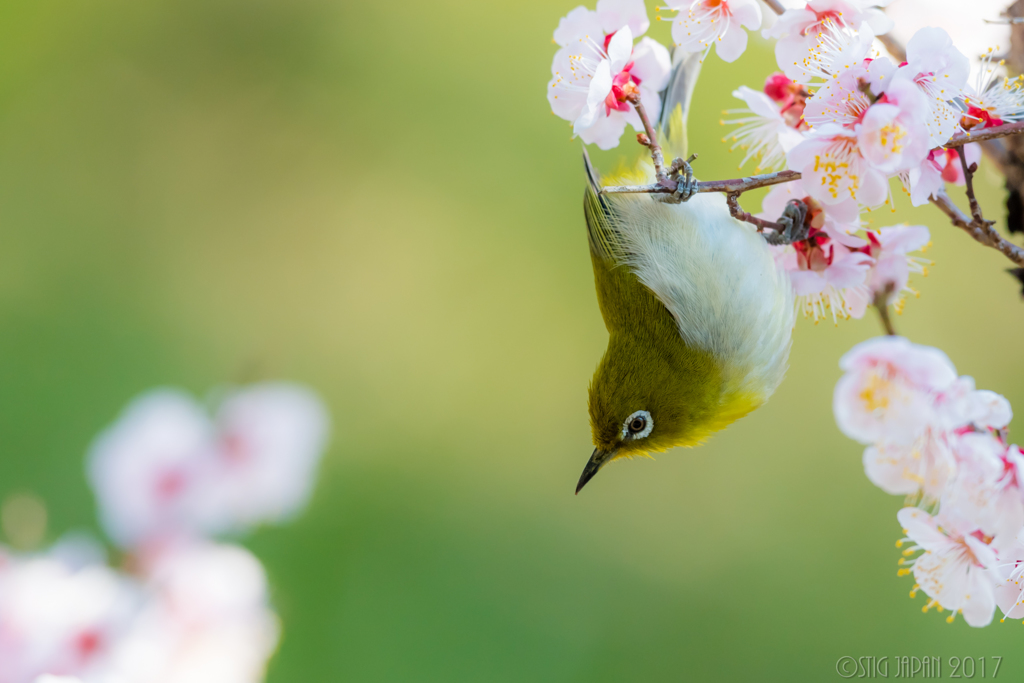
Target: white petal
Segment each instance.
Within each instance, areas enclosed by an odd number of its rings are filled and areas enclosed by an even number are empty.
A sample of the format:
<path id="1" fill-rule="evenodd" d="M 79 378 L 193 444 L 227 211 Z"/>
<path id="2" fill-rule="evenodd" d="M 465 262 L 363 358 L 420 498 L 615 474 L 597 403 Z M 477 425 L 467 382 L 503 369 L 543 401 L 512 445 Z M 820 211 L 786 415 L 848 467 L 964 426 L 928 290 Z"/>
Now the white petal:
<path id="1" fill-rule="evenodd" d="M 630 60 L 633 48 L 633 37 L 630 28 L 627 26 L 615 33 L 608 45 L 608 59 L 610 63 L 610 72 L 612 76 L 617 75 Z"/>
<path id="2" fill-rule="evenodd" d="M 733 62 L 741 56 L 746 49 L 748 38 L 745 30 L 737 25 L 730 25 L 728 29 L 721 35 L 715 43 L 716 54 L 725 62 Z"/>
<path id="3" fill-rule="evenodd" d="M 577 46 L 580 40 L 584 40 L 588 37 L 599 44 L 603 41 L 604 33 L 601 28 L 597 13 L 582 6 L 572 9 L 564 18 L 560 19 L 558 28 L 554 32 L 554 40 L 561 46 Z"/>
<path id="4" fill-rule="evenodd" d="M 596 14 L 603 30 L 606 34 L 615 32 L 628 25 L 632 32 L 633 36 L 638 37 L 647 31 L 650 25 L 644 0 L 598 0 L 596 7 Z"/>
<path id="5" fill-rule="evenodd" d="M 648 37 L 643 37 L 633 49 L 632 58 L 634 65 L 630 72 L 641 80 L 641 86 L 647 86 L 658 93 L 667 86 L 671 70 L 671 57 L 667 49 L 656 41 Z"/>

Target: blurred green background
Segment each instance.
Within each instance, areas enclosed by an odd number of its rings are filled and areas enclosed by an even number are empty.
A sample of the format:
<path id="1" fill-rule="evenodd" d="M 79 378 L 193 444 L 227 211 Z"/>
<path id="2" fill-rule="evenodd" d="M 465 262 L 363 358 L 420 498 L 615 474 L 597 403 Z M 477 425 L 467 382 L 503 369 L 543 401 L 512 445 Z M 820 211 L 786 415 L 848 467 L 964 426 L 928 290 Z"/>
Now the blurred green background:
<path id="1" fill-rule="evenodd" d="M 590 452 L 585 389 L 607 339 L 594 296 L 581 210 L 580 145 L 545 103 L 554 26 L 575 3 L 345 2 L 334 0 L 38 0 L 0 4 L 0 497 L 29 490 L 45 498 L 51 514 L 50 539 L 73 528 L 98 529 L 81 462 L 89 441 L 136 393 L 167 383 L 202 393 L 224 382 L 281 377 L 309 383 L 328 401 L 337 430 L 311 508 L 292 526 L 264 529 L 245 541 L 266 564 L 285 630 L 268 681 L 515 681 L 830 680 L 840 655 L 1006 656 L 1000 677 L 1022 676 L 1021 624 L 951 625 L 907 597 L 912 581 L 896 577 L 899 500 L 872 487 L 861 469 L 861 447 L 839 434 L 830 413 L 838 359 L 852 344 L 879 333 L 877 320 L 798 325 L 788 378 L 771 403 L 698 449 L 613 465 L 576 498 L 572 488 Z M 932 227 L 934 269 L 897 322 L 901 334 L 947 351 L 962 374 L 1024 406 L 1024 306 L 1002 255 L 977 245 L 930 207 L 914 210 L 899 192 L 897 213 L 875 212 L 875 226 L 913 220 Z M 733 66 L 710 57 L 697 90 L 691 137 L 702 179 L 733 177 L 740 157 L 721 144 L 720 111 L 738 105 L 729 92 L 742 82 L 757 87 L 775 64 L 768 46 L 752 38 L 751 49 Z M 981 197 L 990 214 L 1002 216 L 998 178 L 982 175 Z M 596 156 L 608 168 L 622 151 Z M 667 24 L 651 31 L 667 43 Z"/>

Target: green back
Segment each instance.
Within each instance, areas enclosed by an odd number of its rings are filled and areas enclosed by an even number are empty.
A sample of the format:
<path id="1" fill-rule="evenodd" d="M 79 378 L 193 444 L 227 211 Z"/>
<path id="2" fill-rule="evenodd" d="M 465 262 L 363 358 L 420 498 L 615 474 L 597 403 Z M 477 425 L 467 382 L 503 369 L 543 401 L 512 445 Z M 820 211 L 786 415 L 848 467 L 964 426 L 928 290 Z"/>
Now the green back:
<path id="1" fill-rule="evenodd" d="M 710 354 L 687 346 L 680 335 L 674 317 L 655 295 L 627 266 L 618 263 L 615 255 L 622 253 L 616 226 L 615 200 L 598 194 L 597 180 L 589 160 L 585 159 L 589 182 L 585 193 L 584 206 L 599 306 L 609 333 L 608 347 L 595 372 L 589 391 L 589 406 L 594 442 L 600 449 L 618 449 L 621 457 L 697 443 L 705 434 L 704 428 L 717 412 L 722 383 L 720 369 Z M 626 418 L 637 410 L 647 410 L 653 416 L 655 427 L 649 438 L 640 441 L 621 443 L 621 428 Z"/>

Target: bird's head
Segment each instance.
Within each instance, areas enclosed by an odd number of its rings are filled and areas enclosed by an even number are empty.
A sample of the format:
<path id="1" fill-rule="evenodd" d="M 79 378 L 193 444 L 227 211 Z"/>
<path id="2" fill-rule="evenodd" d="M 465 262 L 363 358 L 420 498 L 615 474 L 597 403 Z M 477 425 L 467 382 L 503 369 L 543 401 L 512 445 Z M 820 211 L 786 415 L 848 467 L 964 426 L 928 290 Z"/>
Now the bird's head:
<path id="1" fill-rule="evenodd" d="M 678 446 L 693 445 L 704 437 L 703 429 L 709 415 L 717 409 L 721 386 L 719 369 L 707 354 L 687 349 L 680 342 L 660 343 L 653 339 L 640 339 L 615 335 L 610 339 L 609 348 L 595 372 L 589 391 L 589 408 L 594 450 L 578 482 L 576 493 L 605 465 L 613 460 L 645 455 Z"/>

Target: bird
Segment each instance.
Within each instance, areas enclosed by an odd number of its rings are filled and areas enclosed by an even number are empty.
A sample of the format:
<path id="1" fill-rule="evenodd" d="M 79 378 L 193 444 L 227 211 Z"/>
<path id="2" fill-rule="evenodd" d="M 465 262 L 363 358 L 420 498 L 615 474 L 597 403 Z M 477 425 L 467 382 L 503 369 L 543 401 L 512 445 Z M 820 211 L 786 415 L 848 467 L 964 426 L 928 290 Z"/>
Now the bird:
<path id="1" fill-rule="evenodd" d="M 602 194 L 601 185 L 648 183 L 654 168 L 646 154 L 632 167 L 601 179 L 584 149 L 585 186 L 584 211 L 598 303 L 609 336 L 607 348 L 596 368 L 589 387 L 588 408 L 594 449 L 576 485 L 576 494 L 609 462 L 704 443 L 708 437 L 764 404 L 780 384 L 787 369 L 796 310 L 791 283 L 775 261 L 764 237 L 749 224 L 733 218 L 721 193 L 700 193 L 675 204 L 656 194 Z M 677 50 L 657 122 L 668 158 L 686 156 L 686 120 L 702 55 Z"/>

